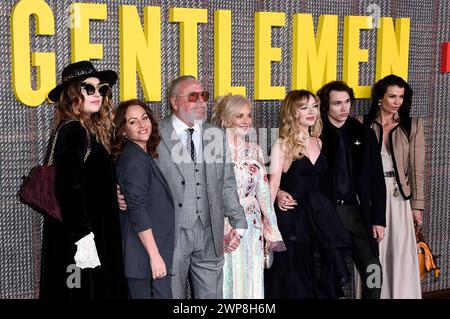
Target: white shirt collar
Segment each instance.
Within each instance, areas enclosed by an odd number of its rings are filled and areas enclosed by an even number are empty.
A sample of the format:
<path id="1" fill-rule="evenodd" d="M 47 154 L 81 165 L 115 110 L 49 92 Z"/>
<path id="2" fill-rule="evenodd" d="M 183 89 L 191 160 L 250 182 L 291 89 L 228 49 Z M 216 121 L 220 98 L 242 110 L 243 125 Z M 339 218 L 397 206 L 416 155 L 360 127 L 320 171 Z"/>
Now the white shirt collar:
<path id="1" fill-rule="evenodd" d="M 182 132 L 186 131 L 186 129 L 191 128 L 187 125 L 182 121 L 174 114 L 172 114 L 172 124 L 178 136 L 181 132 Z M 193 130 L 199 134 L 200 134 L 201 129 L 199 124 L 197 122 L 192 128 L 195 129 Z"/>

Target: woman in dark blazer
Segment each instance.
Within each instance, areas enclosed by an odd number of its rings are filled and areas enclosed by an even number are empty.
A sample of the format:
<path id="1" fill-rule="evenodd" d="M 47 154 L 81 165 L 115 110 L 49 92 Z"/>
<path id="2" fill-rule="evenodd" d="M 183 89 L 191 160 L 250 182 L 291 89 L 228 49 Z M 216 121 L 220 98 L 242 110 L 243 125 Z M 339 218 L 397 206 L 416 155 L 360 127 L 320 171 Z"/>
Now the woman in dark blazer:
<path id="1" fill-rule="evenodd" d="M 120 219 L 125 270 L 125 276 L 127 279 L 131 299 L 163 299 L 172 298 L 171 285 L 171 271 L 174 248 L 174 205 L 171 191 L 164 177 L 154 161 L 158 155 L 156 149 L 160 141 L 157 124 L 148 105 L 138 100 L 130 100 L 121 103 L 116 110 L 115 119 L 116 130 L 114 136 L 113 150 L 116 160 L 116 172 L 118 181 L 127 204 L 127 212 L 121 215 Z"/>

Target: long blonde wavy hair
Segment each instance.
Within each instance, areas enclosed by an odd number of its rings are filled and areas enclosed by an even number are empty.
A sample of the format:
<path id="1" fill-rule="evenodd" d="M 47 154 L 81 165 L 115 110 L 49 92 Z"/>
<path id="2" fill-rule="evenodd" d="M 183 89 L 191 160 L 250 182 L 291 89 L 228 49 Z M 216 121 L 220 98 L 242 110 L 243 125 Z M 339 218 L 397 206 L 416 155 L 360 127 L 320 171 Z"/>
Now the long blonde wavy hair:
<path id="1" fill-rule="evenodd" d="M 233 95 L 231 93 L 223 97 L 218 97 L 214 106 L 211 119 L 211 123 L 216 125 L 219 127 L 224 129 L 229 127 L 232 123 L 234 115 L 239 111 L 242 106 L 247 105 L 252 106 L 250 100 L 245 97 L 241 95 Z"/>
<path id="2" fill-rule="evenodd" d="M 110 154 L 111 148 L 111 141 L 113 129 L 111 97 L 112 98 L 111 88 L 109 88 L 108 93 L 103 97 L 101 106 L 99 112 L 95 113 L 90 116 L 83 111 L 84 102 L 84 98 L 81 92 L 80 83 L 83 81 L 78 81 L 71 84 L 62 91 L 56 102 L 56 108 L 55 125 L 58 125 L 62 121 L 72 119 L 80 121 L 81 125 L 87 129 L 92 134 L 96 137 L 97 141 L 103 145 Z"/>
<path id="3" fill-rule="evenodd" d="M 301 131 L 298 122 L 298 106 L 306 105 L 309 98 L 313 97 L 318 105 L 320 102 L 319 98 L 311 92 L 306 90 L 293 90 L 287 94 L 282 103 L 280 115 L 281 125 L 279 133 L 281 141 L 281 147 L 285 154 L 294 160 L 303 158 L 306 147 L 305 143 L 299 137 Z M 319 137 L 322 130 L 322 122 L 320 116 L 320 111 L 318 109 L 316 121 L 313 126 L 309 128 L 309 133 L 311 137 Z"/>

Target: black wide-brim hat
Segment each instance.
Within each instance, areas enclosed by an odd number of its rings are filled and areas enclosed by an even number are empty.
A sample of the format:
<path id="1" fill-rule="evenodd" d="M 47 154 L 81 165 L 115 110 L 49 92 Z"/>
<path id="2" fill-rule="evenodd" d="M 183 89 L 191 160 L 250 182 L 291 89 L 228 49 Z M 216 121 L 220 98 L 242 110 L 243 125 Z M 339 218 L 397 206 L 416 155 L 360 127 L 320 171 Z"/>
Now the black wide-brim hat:
<path id="1" fill-rule="evenodd" d="M 115 84 L 117 80 L 117 75 L 115 71 L 109 70 L 101 71 L 97 71 L 90 61 L 81 61 L 70 64 L 63 69 L 61 83 L 53 89 L 48 93 L 48 100 L 52 102 L 56 102 L 59 96 L 64 89 L 68 86 L 73 83 L 90 77 L 94 77 L 98 78 L 102 82 L 107 82 L 111 87 Z"/>

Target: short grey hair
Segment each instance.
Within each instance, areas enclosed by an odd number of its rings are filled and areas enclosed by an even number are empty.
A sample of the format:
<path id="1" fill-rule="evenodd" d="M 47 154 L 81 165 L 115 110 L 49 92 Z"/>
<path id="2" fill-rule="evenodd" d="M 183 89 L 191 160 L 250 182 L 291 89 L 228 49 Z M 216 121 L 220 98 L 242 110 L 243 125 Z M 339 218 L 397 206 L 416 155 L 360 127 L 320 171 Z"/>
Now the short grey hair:
<path id="1" fill-rule="evenodd" d="M 195 80 L 196 82 L 196 78 L 194 76 L 190 75 L 184 75 L 178 77 L 171 82 L 168 91 L 168 97 L 169 99 L 177 95 L 178 91 L 178 87 L 183 81 L 190 80 Z"/>

